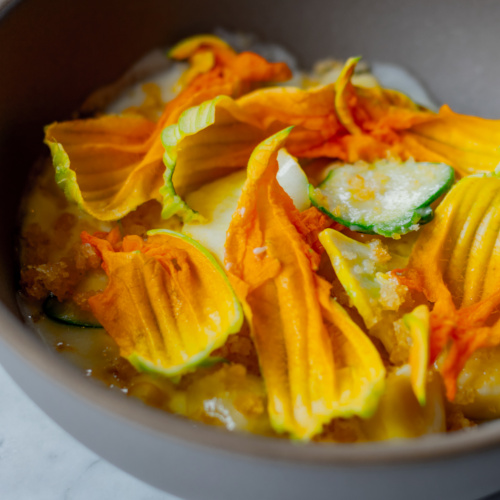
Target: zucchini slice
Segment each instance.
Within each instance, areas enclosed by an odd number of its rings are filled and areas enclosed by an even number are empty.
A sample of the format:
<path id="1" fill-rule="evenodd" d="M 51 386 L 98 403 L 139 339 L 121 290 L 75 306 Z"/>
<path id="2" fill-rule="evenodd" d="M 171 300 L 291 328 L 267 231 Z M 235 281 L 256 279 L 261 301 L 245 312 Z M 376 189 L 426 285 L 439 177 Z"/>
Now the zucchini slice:
<path id="1" fill-rule="evenodd" d="M 432 220 L 433 211 L 430 205 L 451 187 L 454 181 L 454 169 L 444 163 L 416 162 L 412 159 L 404 162 L 384 159 L 371 164 L 360 162 L 338 166 L 331 170 L 323 182 L 316 188 L 309 186 L 309 194 L 312 204 L 336 221 L 354 231 L 393 237 L 407 233 Z"/>
<path id="2" fill-rule="evenodd" d="M 57 322 L 73 326 L 89 328 L 102 328 L 101 324 L 96 319 L 91 311 L 85 311 L 80 308 L 72 301 L 59 301 L 56 296 L 50 295 L 44 302 L 42 306 L 43 311 L 47 317 Z"/>

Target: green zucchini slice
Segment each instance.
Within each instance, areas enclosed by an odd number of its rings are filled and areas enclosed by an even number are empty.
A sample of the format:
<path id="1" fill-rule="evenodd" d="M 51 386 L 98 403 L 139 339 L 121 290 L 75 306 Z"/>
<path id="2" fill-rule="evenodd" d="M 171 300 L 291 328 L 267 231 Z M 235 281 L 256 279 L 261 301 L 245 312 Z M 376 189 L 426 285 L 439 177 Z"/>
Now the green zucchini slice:
<path id="1" fill-rule="evenodd" d="M 371 164 L 360 162 L 338 166 L 330 171 L 324 181 L 316 188 L 309 186 L 309 194 L 312 204 L 336 221 L 354 231 L 393 237 L 407 233 L 432 220 L 433 211 L 430 205 L 451 187 L 454 181 L 454 169 L 444 163 L 416 162 L 412 159 L 403 162 L 383 159 Z"/>
<path id="2" fill-rule="evenodd" d="M 89 328 L 102 328 L 101 324 L 96 319 L 91 311 L 85 311 L 80 308 L 72 301 L 59 301 L 56 296 L 50 295 L 44 302 L 42 308 L 46 316 L 51 319 L 60 323 L 73 326 Z"/>

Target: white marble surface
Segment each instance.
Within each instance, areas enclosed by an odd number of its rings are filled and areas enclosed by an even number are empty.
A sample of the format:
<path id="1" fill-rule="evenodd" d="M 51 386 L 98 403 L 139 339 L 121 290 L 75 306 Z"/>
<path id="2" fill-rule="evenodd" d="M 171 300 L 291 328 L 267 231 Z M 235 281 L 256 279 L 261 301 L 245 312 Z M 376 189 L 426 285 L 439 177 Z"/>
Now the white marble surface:
<path id="1" fill-rule="evenodd" d="M 2 367 L 0 367 L 0 500 L 108 500 L 112 499 L 129 500 L 179 500 L 178 498 L 158 490 L 138 480 L 113 466 L 90 451 L 61 429 L 34 404 L 16 385 Z"/>

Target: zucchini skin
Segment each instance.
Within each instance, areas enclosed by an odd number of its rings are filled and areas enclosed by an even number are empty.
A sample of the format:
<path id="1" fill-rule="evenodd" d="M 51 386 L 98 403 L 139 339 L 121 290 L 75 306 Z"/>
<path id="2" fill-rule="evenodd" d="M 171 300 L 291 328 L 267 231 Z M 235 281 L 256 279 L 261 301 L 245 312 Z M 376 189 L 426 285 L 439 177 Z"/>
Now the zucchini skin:
<path id="1" fill-rule="evenodd" d="M 417 206 L 411 208 L 400 217 L 383 222 L 370 223 L 366 221 L 355 221 L 347 219 L 344 215 L 332 213 L 321 198 L 328 198 L 327 196 L 320 192 L 322 188 L 332 181 L 335 170 L 330 171 L 327 176 L 316 188 L 310 184 L 309 187 L 309 195 L 312 205 L 335 221 L 339 223 L 353 231 L 369 234 L 378 234 L 387 237 L 392 237 L 396 235 L 403 235 L 411 231 L 413 226 L 417 224 L 422 225 L 432 221 L 434 214 L 430 205 L 450 189 L 455 180 L 454 170 L 449 166 L 450 172 L 446 181 L 442 184 L 424 201 Z M 429 161 L 424 163 L 432 164 Z"/>
<path id="2" fill-rule="evenodd" d="M 60 302 L 55 295 L 51 295 L 42 303 L 42 311 L 48 318 L 62 324 L 83 328 L 103 328 L 101 324 L 96 320 L 90 312 L 79 310 L 76 305 L 68 302 Z"/>

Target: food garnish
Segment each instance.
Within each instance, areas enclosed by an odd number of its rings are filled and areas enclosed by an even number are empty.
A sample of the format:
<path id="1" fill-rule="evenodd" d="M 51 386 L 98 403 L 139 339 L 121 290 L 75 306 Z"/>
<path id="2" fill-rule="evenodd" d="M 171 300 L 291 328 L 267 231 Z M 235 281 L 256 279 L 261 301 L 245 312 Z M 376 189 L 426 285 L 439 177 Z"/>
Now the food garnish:
<path id="1" fill-rule="evenodd" d="M 119 348 L 125 391 L 161 408 L 209 423 L 270 435 L 282 434 L 296 440 L 357 441 L 412 437 L 466 426 L 469 408 L 473 419 L 500 417 L 500 408 L 484 403 L 471 371 L 481 356 L 500 357 L 500 286 L 500 177 L 494 170 L 500 162 L 500 121 L 456 114 L 446 105 L 435 113 L 398 91 L 382 88 L 373 77 L 364 78 L 365 86 L 352 83 L 360 58 L 349 58 L 334 81 L 322 85 L 318 74 L 304 78 L 302 89 L 282 84 L 294 75 L 285 63 L 269 61 L 251 51 L 238 53 L 216 35 L 200 35 L 183 41 L 169 51 L 169 57 L 186 65 L 167 103 L 155 83 L 146 83 L 144 103 L 111 115 L 104 108 L 96 116 L 47 125 L 45 131 L 59 192 L 42 177 L 27 205 L 35 208 L 37 199 L 51 200 L 50 228 L 34 208 L 25 219 L 22 237 L 21 285 L 25 295 L 42 303 L 44 315 L 66 324 L 103 328 Z M 53 234 L 63 234 L 64 245 Z"/>
<path id="2" fill-rule="evenodd" d="M 170 230 L 156 230 L 148 233 L 147 240 L 131 235 L 114 245 L 107 239 L 82 233 L 82 240 L 92 246 L 101 257 L 109 282 L 103 293 L 95 295 L 89 299 L 92 312 L 119 346 L 121 354 L 140 370 L 150 371 L 169 377 L 176 377 L 193 370 L 199 363 L 205 362 L 211 353 L 225 343 L 227 336 L 240 330 L 243 319 L 242 311 L 226 276 L 211 254 L 199 244 L 188 237 Z"/>
<path id="3" fill-rule="evenodd" d="M 334 166 L 325 179 L 316 189 L 310 187 L 310 198 L 314 205 L 338 222 L 354 231 L 379 234 L 384 236 L 393 237 L 417 229 L 419 225 L 429 222 L 433 215 L 430 204 L 450 188 L 454 179 L 454 170 L 446 164 L 420 163 L 409 160 L 402 162 L 387 160 L 380 160 L 370 165 L 360 162 L 350 165 L 342 165 Z"/>

